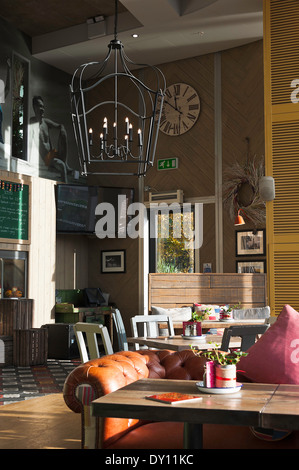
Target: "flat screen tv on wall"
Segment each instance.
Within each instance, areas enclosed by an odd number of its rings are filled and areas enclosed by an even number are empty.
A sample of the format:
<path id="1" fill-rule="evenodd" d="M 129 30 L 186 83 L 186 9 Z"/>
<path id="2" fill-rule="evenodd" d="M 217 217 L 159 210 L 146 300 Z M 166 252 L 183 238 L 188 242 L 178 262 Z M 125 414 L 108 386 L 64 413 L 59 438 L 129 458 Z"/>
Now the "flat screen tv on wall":
<path id="1" fill-rule="evenodd" d="M 134 190 L 131 188 L 109 187 L 103 187 L 82 185 L 70 184 L 58 184 L 56 187 L 56 233 L 64 233 L 91 234 L 95 233 L 95 225 L 99 217 L 95 215 L 95 210 L 97 205 L 102 202 L 109 203 L 114 207 L 116 218 L 118 217 L 118 208 L 119 210 L 118 199 L 119 195 L 125 195 L 127 205 L 130 205 L 134 199 Z"/>
<path id="2" fill-rule="evenodd" d="M 98 188 L 94 186 L 75 185 L 65 184 L 57 184 L 56 199 L 56 229 L 57 233 L 94 233 L 95 225 L 95 208 L 98 202 Z"/>

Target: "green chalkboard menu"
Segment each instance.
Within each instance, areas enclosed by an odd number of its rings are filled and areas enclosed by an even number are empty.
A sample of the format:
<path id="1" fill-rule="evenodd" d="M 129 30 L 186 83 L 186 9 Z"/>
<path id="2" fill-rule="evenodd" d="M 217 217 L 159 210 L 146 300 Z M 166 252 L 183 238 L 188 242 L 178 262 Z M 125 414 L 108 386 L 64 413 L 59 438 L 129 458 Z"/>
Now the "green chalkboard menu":
<path id="1" fill-rule="evenodd" d="M 0 180 L 0 238 L 12 240 L 23 240 L 25 241 L 29 239 L 29 185 L 24 184 L 17 182 L 13 182 Z"/>

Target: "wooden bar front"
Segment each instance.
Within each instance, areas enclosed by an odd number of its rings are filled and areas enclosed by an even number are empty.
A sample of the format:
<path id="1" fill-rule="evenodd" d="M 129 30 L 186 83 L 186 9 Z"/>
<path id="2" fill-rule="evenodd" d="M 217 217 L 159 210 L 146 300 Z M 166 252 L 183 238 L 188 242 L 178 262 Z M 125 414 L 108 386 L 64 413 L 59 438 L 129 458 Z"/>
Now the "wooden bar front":
<path id="1" fill-rule="evenodd" d="M 0 336 L 12 336 L 14 330 L 25 329 L 32 328 L 33 314 L 33 299 L 0 299 Z"/>

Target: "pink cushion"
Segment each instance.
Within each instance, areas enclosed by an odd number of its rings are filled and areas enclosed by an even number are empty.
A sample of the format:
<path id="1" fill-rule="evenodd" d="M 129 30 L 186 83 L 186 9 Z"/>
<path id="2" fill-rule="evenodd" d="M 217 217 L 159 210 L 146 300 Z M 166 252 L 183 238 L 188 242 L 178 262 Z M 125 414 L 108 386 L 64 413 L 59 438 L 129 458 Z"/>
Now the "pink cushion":
<path id="1" fill-rule="evenodd" d="M 241 358 L 237 368 L 242 371 L 243 376 L 256 383 L 299 384 L 299 313 L 290 306 L 285 305 L 276 321 L 248 351 L 248 356 Z"/>

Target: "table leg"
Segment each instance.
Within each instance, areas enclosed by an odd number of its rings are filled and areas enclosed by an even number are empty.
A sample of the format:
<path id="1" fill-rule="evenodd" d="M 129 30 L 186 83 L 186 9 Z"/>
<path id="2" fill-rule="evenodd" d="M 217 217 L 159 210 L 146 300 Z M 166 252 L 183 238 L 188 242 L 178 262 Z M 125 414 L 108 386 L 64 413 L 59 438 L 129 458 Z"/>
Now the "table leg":
<path id="1" fill-rule="evenodd" d="M 198 423 L 184 423 L 184 448 L 187 449 L 202 449 L 203 447 L 203 425 Z"/>

